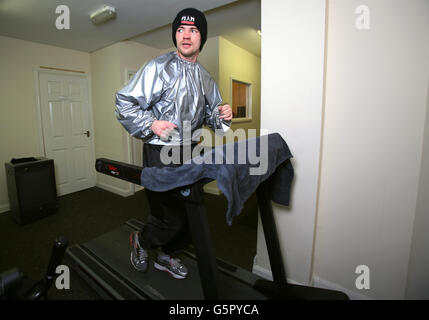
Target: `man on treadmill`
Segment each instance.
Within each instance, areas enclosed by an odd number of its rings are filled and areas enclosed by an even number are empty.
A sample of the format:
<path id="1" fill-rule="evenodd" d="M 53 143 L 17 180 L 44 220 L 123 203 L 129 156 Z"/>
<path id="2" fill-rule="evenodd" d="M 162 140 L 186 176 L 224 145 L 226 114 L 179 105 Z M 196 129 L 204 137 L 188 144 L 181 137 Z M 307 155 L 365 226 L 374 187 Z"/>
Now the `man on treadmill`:
<path id="1" fill-rule="evenodd" d="M 222 135 L 230 128 L 232 116 L 231 107 L 227 104 L 221 105 L 222 99 L 215 81 L 197 60 L 207 38 L 207 24 L 205 16 L 200 10 L 189 8 L 179 12 L 172 24 L 172 38 L 177 50 L 160 56 L 149 62 L 139 70 L 130 82 L 116 94 L 116 116 L 120 122 L 131 135 L 143 139 L 143 166 L 148 167 L 177 167 L 188 159 L 184 152 L 184 145 L 191 144 L 192 149 L 199 140 L 198 130 L 205 124 Z M 149 191 L 145 189 L 151 211 L 149 218 L 142 230 L 134 232 L 130 235 L 131 255 L 131 262 L 135 269 L 144 272 L 148 269 L 149 249 L 160 249 L 154 264 L 156 269 L 169 272 L 176 279 L 185 279 L 189 271 L 178 257 L 191 242 L 184 202 L 166 193 Z M 179 163 L 166 163 L 161 150 L 166 147 L 172 152 L 177 152 L 181 155 Z M 188 130 L 192 132 L 191 139 L 183 132 Z"/>

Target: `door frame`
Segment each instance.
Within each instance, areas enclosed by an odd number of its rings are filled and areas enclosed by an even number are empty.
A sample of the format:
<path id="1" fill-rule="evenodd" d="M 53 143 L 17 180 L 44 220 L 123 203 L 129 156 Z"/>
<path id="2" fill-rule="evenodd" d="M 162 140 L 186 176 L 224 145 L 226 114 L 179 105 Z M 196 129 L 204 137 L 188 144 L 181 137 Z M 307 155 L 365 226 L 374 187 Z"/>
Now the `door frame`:
<path id="1" fill-rule="evenodd" d="M 140 166 L 140 164 L 136 163 L 135 159 L 136 157 L 136 141 L 127 131 L 126 134 L 126 144 L 127 150 L 126 154 L 128 158 L 128 162 L 131 164 Z M 129 68 L 125 67 L 124 72 L 123 86 L 127 85 L 131 79 L 139 70 L 138 68 Z M 134 195 L 135 193 L 144 189 L 144 187 L 136 185 L 132 183 L 130 183 L 130 191 L 131 195 Z M 143 149 L 141 148 L 140 152 L 143 153 Z M 144 65 L 148 62 L 144 61 L 143 65 Z"/>
<path id="2" fill-rule="evenodd" d="M 90 154 L 91 160 L 94 165 L 90 169 L 94 171 L 94 174 L 90 177 L 92 181 L 91 182 L 92 188 L 96 185 L 95 162 L 95 145 L 94 143 L 95 139 L 94 130 L 93 115 L 91 83 L 91 78 L 89 74 L 85 73 L 47 69 L 37 66 L 33 68 L 33 79 L 35 86 L 36 104 L 37 122 L 39 141 L 39 147 L 40 155 L 46 157 L 45 140 L 44 142 L 43 130 L 42 113 L 40 93 L 39 76 L 42 74 L 51 74 L 58 75 L 75 76 L 80 77 L 86 79 L 87 83 L 88 103 L 89 127 L 90 125 L 91 136 L 89 146 L 90 144 Z"/>

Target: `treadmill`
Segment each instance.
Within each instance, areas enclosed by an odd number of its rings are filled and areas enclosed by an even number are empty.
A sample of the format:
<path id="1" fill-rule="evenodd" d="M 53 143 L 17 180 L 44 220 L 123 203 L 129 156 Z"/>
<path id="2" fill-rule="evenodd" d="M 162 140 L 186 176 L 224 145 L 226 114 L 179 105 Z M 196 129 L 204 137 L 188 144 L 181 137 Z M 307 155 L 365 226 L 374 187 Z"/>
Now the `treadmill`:
<path id="1" fill-rule="evenodd" d="M 188 277 L 182 280 L 174 280 L 163 272 L 156 270 L 150 263 L 147 273 L 138 272 L 130 263 L 130 252 L 129 237 L 131 232 L 140 229 L 144 223 L 135 219 L 130 220 L 120 227 L 83 244 L 72 245 L 66 251 L 65 262 L 101 299 L 124 300 L 219 300 L 313 299 L 329 300 L 334 299 L 349 299 L 344 293 L 338 291 L 288 284 L 271 204 L 269 190 L 270 178 L 258 185 L 256 193 L 272 271 L 273 281 L 266 280 L 246 270 L 215 257 L 210 239 L 208 221 L 202 201 L 203 183 L 199 182 L 192 185 L 168 191 L 185 201 L 195 253 L 186 251 L 182 260 L 189 270 Z M 96 159 L 96 171 L 140 185 L 141 167 L 104 158 Z"/>

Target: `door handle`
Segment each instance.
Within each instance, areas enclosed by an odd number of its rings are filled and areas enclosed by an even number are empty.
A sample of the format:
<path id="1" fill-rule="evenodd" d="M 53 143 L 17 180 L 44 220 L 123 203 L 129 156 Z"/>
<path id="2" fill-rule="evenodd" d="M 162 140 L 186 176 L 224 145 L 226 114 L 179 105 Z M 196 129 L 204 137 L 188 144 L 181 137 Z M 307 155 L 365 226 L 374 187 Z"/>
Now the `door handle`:
<path id="1" fill-rule="evenodd" d="M 90 137 L 90 132 L 88 129 L 84 134 L 88 137 Z"/>

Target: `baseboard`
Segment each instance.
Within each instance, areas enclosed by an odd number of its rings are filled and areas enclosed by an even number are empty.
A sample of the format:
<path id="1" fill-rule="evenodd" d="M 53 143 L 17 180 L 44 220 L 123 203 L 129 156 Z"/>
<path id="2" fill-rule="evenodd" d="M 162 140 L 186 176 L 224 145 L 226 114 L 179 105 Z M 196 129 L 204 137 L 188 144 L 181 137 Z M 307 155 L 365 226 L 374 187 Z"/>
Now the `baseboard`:
<path id="1" fill-rule="evenodd" d="M 126 197 L 133 195 L 133 193 L 130 189 L 126 190 L 110 185 L 101 182 L 97 182 L 96 186 L 107 191 Z"/>
<path id="2" fill-rule="evenodd" d="M 0 213 L 2 213 L 10 211 L 10 205 L 8 204 L 0 204 Z"/>
<path id="3" fill-rule="evenodd" d="M 254 263 L 252 270 L 253 273 L 267 280 L 273 281 L 272 273 L 271 270 L 269 270 L 258 265 L 255 265 Z M 304 285 L 304 284 L 297 282 L 289 278 L 287 278 L 287 282 L 291 284 L 300 285 Z"/>
<path id="4" fill-rule="evenodd" d="M 259 276 L 267 280 L 273 281 L 272 273 L 271 271 L 260 266 L 254 264 L 252 270 L 252 272 L 258 276 Z"/>
<path id="5" fill-rule="evenodd" d="M 143 187 L 139 185 L 134 185 L 134 192 L 138 192 L 144 190 L 144 187 Z"/>
<path id="6" fill-rule="evenodd" d="M 313 283 L 312 287 L 314 287 L 339 291 L 344 293 L 352 300 L 375 300 L 372 298 L 367 296 L 345 288 L 339 285 L 315 276 L 313 279 Z M 273 279 L 271 270 L 269 270 L 258 265 L 254 264 L 253 267 L 252 272 L 257 275 L 265 279 L 272 281 Z M 298 285 L 307 285 L 295 281 L 289 278 L 287 278 L 288 283 Z"/>
<path id="7" fill-rule="evenodd" d="M 313 276 L 313 286 L 316 287 L 324 289 L 329 289 L 339 291 L 344 293 L 352 300 L 375 300 L 375 299 L 365 295 L 345 288 L 337 284 L 321 278 L 317 276 Z"/>
<path id="8" fill-rule="evenodd" d="M 214 185 L 210 183 L 205 185 L 204 184 L 203 191 L 207 193 L 217 195 L 221 195 L 221 192 L 215 183 Z"/>

